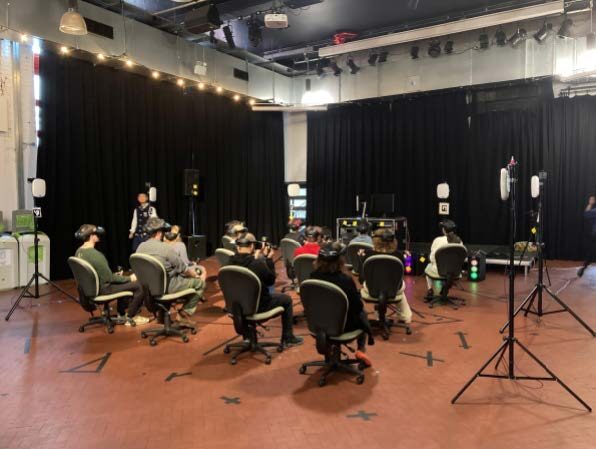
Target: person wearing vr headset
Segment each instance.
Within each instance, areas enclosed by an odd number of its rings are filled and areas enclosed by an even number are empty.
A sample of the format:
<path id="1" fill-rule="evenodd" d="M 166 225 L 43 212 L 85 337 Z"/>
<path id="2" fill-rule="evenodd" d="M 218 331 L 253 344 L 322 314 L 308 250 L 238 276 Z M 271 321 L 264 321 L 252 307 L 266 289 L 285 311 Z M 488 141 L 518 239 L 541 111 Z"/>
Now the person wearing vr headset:
<path id="1" fill-rule="evenodd" d="M 205 267 L 198 265 L 197 261 L 190 261 L 188 255 L 187 248 L 182 240 L 181 231 L 181 227 L 178 225 L 173 225 L 170 231 L 166 232 L 164 236 L 165 240 L 164 241 L 171 246 L 174 251 L 184 262 L 187 266 L 187 268 L 191 268 L 195 270 L 200 272 L 205 271 Z"/>
<path id="2" fill-rule="evenodd" d="M 294 251 L 294 257 L 304 254 L 309 254 L 318 255 L 320 248 L 319 242 L 320 232 L 315 226 L 310 226 L 306 228 L 305 233 L 306 240 L 302 247 L 298 248 Z"/>
<path id="3" fill-rule="evenodd" d="M 366 331 L 357 339 L 357 345 L 358 349 L 354 356 L 369 366 L 372 366 L 372 362 L 366 354 L 366 335 L 368 335 L 368 343 L 373 346 L 374 342 L 371 327 L 359 293 L 352 277 L 343 272 L 344 262 L 343 253 L 345 248 L 340 242 L 334 242 L 324 245 L 321 249 L 315 264 L 315 268 L 311 275 L 311 279 L 326 281 L 338 286 L 346 295 L 348 299 L 348 308 L 344 330 L 345 333 L 359 329 Z"/>
<path id="4" fill-rule="evenodd" d="M 137 195 L 138 204 L 133 211 L 133 216 L 129 233 L 129 239 L 132 239 L 132 251 L 135 252 L 139 245 L 148 238 L 148 236 L 144 229 L 144 227 L 150 217 L 157 217 L 157 213 L 155 207 L 151 206 L 149 202 L 149 197 L 146 192 L 142 192 Z"/>
<path id="5" fill-rule="evenodd" d="M 357 229 L 358 235 L 351 240 L 350 243 L 364 243 L 368 244 L 373 245 L 373 240 L 369 233 L 370 233 L 370 226 L 367 221 L 363 220 L 358 224 Z"/>
<path id="6" fill-rule="evenodd" d="M 584 223 L 585 245 L 585 249 L 586 257 L 585 261 L 578 271 L 576 276 L 582 277 L 587 267 L 592 263 L 596 262 L 596 195 L 590 195 L 588 199 L 588 203 L 584 211 Z"/>
<path id="7" fill-rule="evenodd" d="M 259 303 L 258 313 L 262 313 L 279 306 L 283 307 L 284 311 L 282 315 L 282 328 L 281 345 L 284 347 L 291 347 L 303 344 L 303 338 L 294 335 L 293 330 L 293 306 L 291 297 L 285 294 L 271 292 L 270 289 L 275 285 L 276 273 L 273 259 L 273 250 L 269 245 L 265 245 L 257 250 L 257 242 L 253 234 L 248 233 L 236 240 L 237 252 L 230 260 L 230 265 L 241 266 L 247 268 L 255 274 L 260 280 L 262 285 Z"/>
<path id="8" fill-rule="evenodd" d="M 300 232 L 300 228 L 302 227 L 303 223 L 301 219 L 294 219 L 288 224 L 288 228 L 289 232 L 283 237 L 289 239 L 294 240 L 302 245 L 305 239 L 304 234 Z"/>
<path id="9" fill-rule="evenodd" d="M 436 264 L 436 251 L 442 247 L 451 244 L 459 244 L 463 246 L 463 243 L 461 239 L 456 233 L 457 228 L 456 223 L 451 220 L 447 219 L 439 223 L 442 233 L 442 235 L 434 239 L 431 248 L 429 259 L 430 262 L 425 269 L 428 292 L 424 299 L 430 299 L 434 296 L 433 281 L 431 277 L 435 278 L 439 277 L 439 275 Z"/>
<path id="10" fill-rule="evenodd" d="M 150 255 L 158 259 L 164 266 L 169 279 L 167 292 L 172 293 L 191 288 L 195 290 L 196 294 L 189 297 L 185 302 L 182 308 L 178 310 L 178 321 L 184 324 L 193 326 L 197 324 L 191 320 L 191 316 L 195 313 L 198 303 L 202 300 L 206 277 L 206 269 L 199 272 L 193 268 L 189 268 L 186 264 L 170 246 L 163 241 L 166 233 L 171 231 L 171 226 L 163 219 L 152 217 L 147 222 L 145 226 L 145 231 L 150 238 L 138 246 L 137 253 L 146 254 Z"/>
<path id="11" fill-rule="evenodd" d="M 139 312 L 143 304 L 145 296 L 142 286 L 137 280 L 135 275 L 127 276 L 113 273 L 104 254 L 99 251 L 95 248 L 96 244 L 100 242 L 105 233 L 104 228 L 91 224 L 82 224 L 75 234 L 75 238 L 83 241 L 82 245 L 76 251 L 75 256 L 84 260 L 90 264 L 95 270 L 99 278 L 100 286 L 99 293 L 102 295 L 107 295 L 125 291 L 130 291 L 134 294 L 130 301 L 126 298 L 117 299 L 117 305 L 118 319 L 125 319 L 125 325 L 130 325 L 132 320 L 137 325 L 147 324 L 149 319 L 139 314 Z"/>
<path id="12" fill-rule="evenodd" d="M 405 256 L 411 255 L 408 250 L 399 250 L 397 246 L 397 241 L 395 237 L 395 233 L 390 229 L 379 229 L 375 231 L 372 239 L 374 248 L 371 250 L 361 250 L 358 254 L 360 258 L 360 266 L 363 266 L 366 259 L 373 255 L 388 255 L 396 257 L 403 261 Z M 404 292 L 406 283 L 402 280 L 402 286 L 400 290 L 402 298 L 397 305 L 399 320 L 410 325 L 412 318 L 412 312 L 406 296 Z M 362 285 L 363 295 L 368 295 L 368 290 L 364 279 L 363 270 L 360 270 L 359 280 Z"/>

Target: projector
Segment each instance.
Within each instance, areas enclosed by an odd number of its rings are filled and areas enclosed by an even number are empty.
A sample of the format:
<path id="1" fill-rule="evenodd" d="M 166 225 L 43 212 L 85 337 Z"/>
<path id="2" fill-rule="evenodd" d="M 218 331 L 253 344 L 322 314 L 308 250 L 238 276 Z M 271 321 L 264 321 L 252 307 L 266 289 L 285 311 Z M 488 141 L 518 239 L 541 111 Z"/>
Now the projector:
<path id="1" fill-rule="evenodd" d="M 288 18 L 286 14 L 278 13 L 274 13 L 272 14 L 266 14 L 264 17 L 264 23 L 266 28 L 275 29 L 283 29 L 288 27 Z"/>

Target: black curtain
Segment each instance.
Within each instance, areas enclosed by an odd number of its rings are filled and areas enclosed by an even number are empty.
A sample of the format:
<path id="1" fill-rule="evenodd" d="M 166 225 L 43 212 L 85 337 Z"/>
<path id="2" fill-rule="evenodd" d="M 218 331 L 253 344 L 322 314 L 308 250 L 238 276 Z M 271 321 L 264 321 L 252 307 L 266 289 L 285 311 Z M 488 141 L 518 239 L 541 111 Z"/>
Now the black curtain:
<path id="1" fill-rule="evenodd" d="M 543 169 L 548 173 L 545 196 L 545 239 L 548 255 L 553 258 L 580 259 L 583 254 L 582 234 L 583 230 L 582 211 L 588 196 L 596 187 L 594 172 L 596 168 L 596 131 L 591 119 L 596 111 L 596 99 L 589 97 L 558 99 L 541 99 L 515 109 L 478 113 L 463 90 L 373 102 L 369 101 L 351 104 L 308 116 L 308 218 L 310 222 L 333 226 L 337 217 L 354 215 L 356 194 L 396 193 L 398 213 L 407 217 L 413 241 L 431 241 L 438 232 L 436 185 L 446 180 L 451 187 L 451 216 L 458 224 L 464 242 L 479 244 L 506 244 L 509 236 L 507 205 L 499 200 L 499 171 L 513 155 L 519 163 L 517 241 L 530 238 L 531 211 L 537 209 L 537 202 L 530 197 L 530 177 Z"/>
<path id="2" fill-rule="evenodd" d="M 157 209 L 159 216 L 188 229 L 189 204 L 183 193 L 183 169 L 198 168 L 202 177 L 198 211 L 200 233 L 206 234 L 210 248 L 217 247 L 226 220 L 241 219 L 260 236 L 265 234 L 277 242 L 284 230 L 287 205 L 284 180 L 282 115 L 278 113 L 253 113 L 244 105 L 222 96 L 199 92 L 193 88 L 183 89 L 169 82 L 160 82 L 132 73 L 71 58 L 64 58 L 46 51 L 39 62 L 42 87 L 41 110 L 41 131 L 37 176 L 47 180 L 47 196 L 41 203 L 44 215 L 39 227 L 51 237 L 51 275 L 55 278 L 71 277 L 65 260 L 77 249 L 72 233 L 83 223 L 101 224 L 108 230 L 102 248 L 113 265 L 127 266 L 130 244 L 127 237 L 137 193 L 143 191 L 146 180 L 158 188 Z"/>

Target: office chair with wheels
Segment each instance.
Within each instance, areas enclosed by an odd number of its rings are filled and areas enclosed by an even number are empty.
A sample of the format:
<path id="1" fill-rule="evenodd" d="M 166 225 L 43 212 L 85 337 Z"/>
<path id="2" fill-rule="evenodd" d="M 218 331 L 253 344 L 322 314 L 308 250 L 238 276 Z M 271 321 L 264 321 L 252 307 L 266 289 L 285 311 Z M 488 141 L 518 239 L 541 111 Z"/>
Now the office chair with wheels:
<path id="1" fill-rule="evenodd" d="M 219 248 L 215 250 L 215 256 L 219 263 L 221 267 L 223 267 L 229 265 L 230 261 L 230 260 L 235 254 L 235 252 L 224 248 Z"/>
<path id="2" fill-rule="evenodd" d="M 363 265 L 363 275 L 366 285 L 366 289 L 361 289 L 361 297 L 365 302 L 375 304 L 378 316 L 378 320 L 371 320 L 371 325 L 381 327 L 382 337 L 385 340 L 389 339 L 390 331 L 392 326 L 402 327 L 406 330 L 406 334 L 411 334 L 411 327 L 406 323 L 396 323 L 392 320 L 386 318 L 387 309 L 390 308 L 397 312 L 396 305 L 405 299 L 404 293 L 405 285 L 403 281 L 404 275 L 404 267 L 401 261 L 397 257 L 389 255 L 374 255 L 367 258 Z"/>
<path id="3" fill-rule="evenodd" d="M 280 242 L 280 248 L 282 255 L 282 259 L 284 263 L 286 270 L 287 277 L 291 280 L 291 284 L 283 287 L 282 289 L 282 293 L 288 290 L 297 290 L 298 286 L 296 282 L 296 276 L 293 265 L 294 261 L 294 253 L 296 249 L 301 247 L 300 243 L 295 240 L 287 238 L 283 238 Z"/>
<path id="4" fill-rule="evenodd" d="M 351 270 L 354 275 L 359 275 L 361 268 L 361 258 L 357 255 L 361 250 L 368 251 L 374 251 L 374 246 L 370 244 L 361 242 L 357 242 L 348 244 L 346 251 L 346 261 L 349 261 L 349 265 L 351 266 Z"/>
<path id="5" fill-rule="evenodd" d="M 114 324 L 124 324 L 126 321 L 111 316 L 110 311 L 110 302 L 124 298 L 131 298 L 134 294 L 129 291 L 125 291 L 107 295 L 99 295 L 100 286 L 98 274 L 91 264 L 81 258 L 75 257 L 68 257 L 68 264 L 76 281 L 79 294 L 79 301 L 84 310 L 91 314 L 88 321 L 79 327 L 79 332 L 84 332 L 86 327 L 98 324 L 105 325 L 109 334 L 114 333 Z M 93 312 L 101 307 L 101 312 L 100 316 L 95 316 Z M 136 326 L 134 320 L 130 319 L 129 322 L 131 326 Z"/>
<path id="6" fill-rule="evenodd" d="M 261 290 L 261 283 L 258 277 L 251 271 L 244 267 L 230 265 L 219 269 L 219 282 L 225 301 L 225 308 L 231 314 L 235 331 L 244 338 L 243 342 L 226 345 L 223 352 L 227 354 L 234 350 L 230 363 L 235 365 L 240 354 L 247 352 L 258 352 L 265 355 L 265 364 L 271 364 L 271 356 L 265 347 L 276 347 L 278 352 L 284 351 L 281 343 L 267 342 L 258 342 L 257 326 L 262 326 L 266 321 L 279 316 L 285 311 L 281 305 L 265 312 L 258 313 Z"/>
<path id="7" fill-rule="evenodd" d="M 159 320 L 163 322 L 163 326 L 159 326 L 154 328 L 142 331 L 140 336 L 143 338 L 151 337 L 149 341 L 151 346 L 157 345 L 157 337 L 163 336 L 167 338 L 170 336 L 179 336 L 185 344 L 189 341 L 186 331 L 190 330 L 191 334 L 196 334 L 196 328 L 191 325 L 179 323 L 172 323 L 170 312 L 170 308 L 174 307 L 177 302 L 189 296 L 195 295 L 197 292 L 192 288 L 185 289 L 174 293 L 167 293 L 169 279 L 164 266 L 157 258 L 146 254 L 135 253 L 130 256 L 130 264 L 140 283 L 147 289 L 149 303 L 148 308 L 156 310 Z"/>
<path id="8" fill-rule="evenodd" d="M 349 332 L 344 332 L 348 308 L 348 299 L 344 292 L 334 284 L 319 280 L 307 280 L 302 283 L 301 290 L 301 296 L 310 333 L 316 340 L 316 348 L 318 353 L 324 356 L 324 360 L 320 360 L 303 363 L 299 369 L 299 374 L 305 374 L 308 367 L 323 367 L 325 370 L 319 380 L 319 387 L 327 384 L 327 377 L 331 372 L 342 371 L 356 375 L 356 383 L 363 384 L 365 377 L 363 372 L 364 366 L 358 359 L 342 358 L 342 345 L 347 345 L 353 342 L 364 332 L 360 329 Z M 358 365 L 357 369 L 352 365 Z"/>
<path id="9" fill-rule="evenodd" d="M 435 255 L 436 265 L 436 269 L 429 264 L 424 272 L 434 281 L 442 281 L 442 286 L 440 295 L 435 295 L 427 301 L 431 308 L 438 304 L 450 304 L 455 310 L 460 305 L 465 305 L 465 300 L 463 299 L 449 296 L 449 291 L 455 282 L 462 277 L 462 269 L 467 256 L 467 250 L 462 244 L 448 244 L 438 249 Z"/>
<path id="10" fill-rule="evenodd" d="M 296 291 L 300 294 L 300 287 L 301 283 L 310 278 L 310 276 L 314 269 L 314 263 L 318 257 L 312 254 L 303 254 L 296 257 L 293 262 L 297 283 Z M 294 314 L 293 319 L 294 324 L 297 324 L 299 320 L 305 317 L 304 312 L 300 314 Z"/>
<path id="11" fill-rule="evenodd" d="M 233 238 L 227 235 L 223 235 L 221 240 L 222 242 L 222 247 L 227 250 L 234 252 L 236 251 L 236 246 Z"/>

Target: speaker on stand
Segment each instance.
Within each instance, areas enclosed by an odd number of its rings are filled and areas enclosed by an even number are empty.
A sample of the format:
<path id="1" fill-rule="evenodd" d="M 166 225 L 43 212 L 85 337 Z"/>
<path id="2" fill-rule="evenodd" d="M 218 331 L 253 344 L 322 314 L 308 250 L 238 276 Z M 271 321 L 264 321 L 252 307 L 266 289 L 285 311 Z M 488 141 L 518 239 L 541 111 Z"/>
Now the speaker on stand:
<path id="1" fill-rule="evenodd" d="M 189 197 L 189 221 L 190 225 L 189 228 L 191 235 L 197 234 L 198 226 L 195 202 L 199 195 L 199 183 L 200 179 L 199 174 L 199 170 L 195 169 L 185 169 L 183 178 L 184 184 L 184 195 Z"/>

